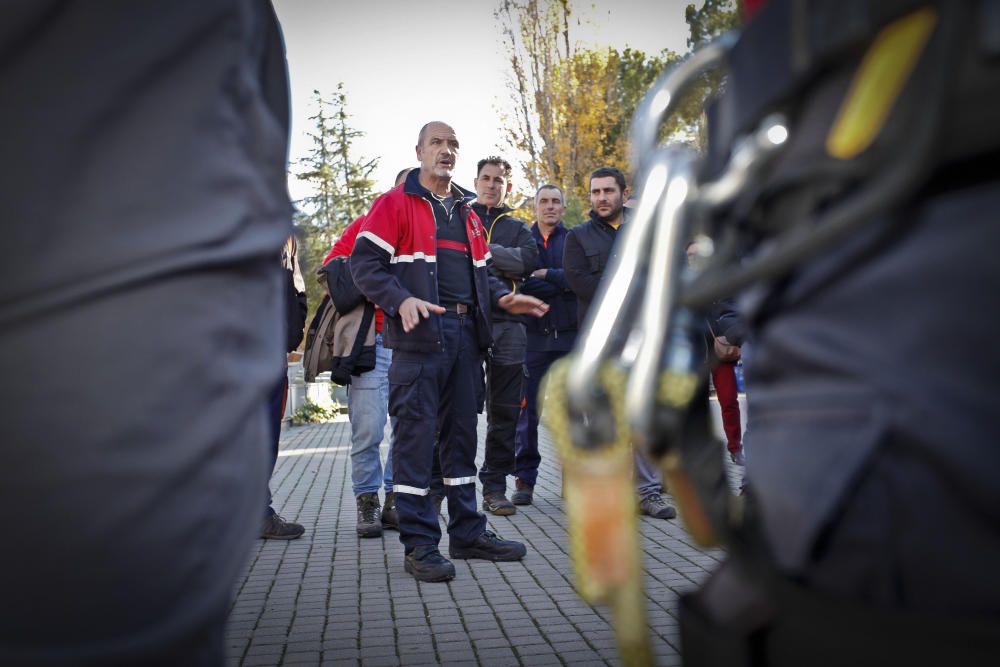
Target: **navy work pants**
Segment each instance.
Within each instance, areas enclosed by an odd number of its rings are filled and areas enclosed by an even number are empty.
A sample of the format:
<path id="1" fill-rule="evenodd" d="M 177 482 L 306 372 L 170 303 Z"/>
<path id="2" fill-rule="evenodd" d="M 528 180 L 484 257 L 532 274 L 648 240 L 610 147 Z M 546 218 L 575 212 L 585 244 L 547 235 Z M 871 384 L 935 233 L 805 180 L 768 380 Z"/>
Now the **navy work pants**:
<path id="1" fill-rule="evenodd" d="M 430 495 L 435 442 L 438 437 L 440 465 L 448 502 L 449 523 L 448 529 L 452 544 L 468 545 L 485 531 L 485 517 L 477 511 L 475 482 L 476 478 L 477 416 L 482 384 L 482 355 L 478 344 L 475 321 L 469 316 L 447 313 L 441 316 L 442 350 L 435 352 L 394 351 L 389 377 L 390 384 L 389 413 L 398 420 L 392 462 L 401 541 L 407 552 L 418 546 L 437 545 L 442 535 Z"/>
<path id="2" fill-rule="evenodd" d="M 541 380 L 554 362 L 568 353 L 563 351 L 533 351 L 529 349 L 526 354 L 524 368 L 525 376 L 523 384 L 522 404 L 516 428 L 515 451 L 515 476 L 524 483 L 532 486 L 536 484 L 537 473 L 541 460 L 538 445 L 538 396 Z"/>
<path id="3" fill-rule="evenodd" d="M 522 364 L 502 364 L 491 361 L 487 363 L 487 414 L 488 424 L 484 456 L 484 463 L 479 475 L 481 480 L 484 494 L 492 492 L 506 492 L 506 476 L 514 473 L 515 457 L 515 432 L 519 415 L 524 372 Z"/>

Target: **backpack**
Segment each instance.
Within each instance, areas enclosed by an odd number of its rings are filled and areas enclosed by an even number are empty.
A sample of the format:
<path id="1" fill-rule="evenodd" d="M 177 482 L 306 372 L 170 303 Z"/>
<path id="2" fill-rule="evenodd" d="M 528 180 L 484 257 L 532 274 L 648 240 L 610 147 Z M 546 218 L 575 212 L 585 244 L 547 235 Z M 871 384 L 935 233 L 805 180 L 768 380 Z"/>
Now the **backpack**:
<path id="1" fill-rule="evenodd" d="M 302 362 L 305 382 L 313 382 L 320 373 L 330 371 L 332 383 L 345 386 L 350 384 L 352 375 L 358 375 L 374 369 L 376 361 L 374 315 L 376 306 L 364 300 L 346 314 L 339 312 L 331 298 L 325 295 L 307 331 L 305 349 Z"/>
<path id="2" fill-rule="evenodd" d="M 350 269 L 350 258 L 347 254 L 333 258 L 317 271 L 318 277 L 325 285 L 337 311 L 343 314 L 351 312 L 360 304 L 364 302 L 365 298 L 355 284 Z"/>

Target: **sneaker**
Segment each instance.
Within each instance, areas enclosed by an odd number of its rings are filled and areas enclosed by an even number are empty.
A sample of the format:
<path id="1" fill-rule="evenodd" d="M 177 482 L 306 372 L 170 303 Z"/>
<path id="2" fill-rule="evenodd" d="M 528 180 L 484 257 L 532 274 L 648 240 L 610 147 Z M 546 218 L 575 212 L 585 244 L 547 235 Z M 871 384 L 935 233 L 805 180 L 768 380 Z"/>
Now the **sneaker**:
<path id="1" fill-rule="evenodd" d="M 731 451 L 730 454 L 730 458 L 733 463 L 738 466 L 742 467 L 746 465 L 744 450 L 741 448 L 735 452 Z"/>
<path id="2" fill-rule="evenodd" d="M 437 547 L 433 546 L 426 546 L 415 548 L 404 556 L 404 570 L 418 580 L 426 582 L 442 582 L 452 580 L 455 575 L 455 569 L 453 564 L 442 556 Z"/>
<path id="3" fill-rule="evenodd" d="M 456 559 L 483 559 L 493 561 L 519 561 L 526 555 L 526 546 L 519 542 L 501 539 L 489 530 L 482 533 L 471 545 L 463 547 L 456 545 L 452 542 L 449 546 L 449 555 Z"/>
<path id="4" fill-rule="evenodd" d="M 665 519 L 672 519 L 676 517 L 676 512 L 675 508 L 666 503 L 660 494 L 654 493 L 641 499 L 639 506 L 642 513 L 654 518 Z"/>
<path id="5" fill-rule="evenodd" d="M 533 501 L 533 486 L 523 482 L 519 478 L 516 481 L 516 489 L 511 498 L 512 503 L 517 506 L 531 505 Z"/>
<path id="6" fill-rule="evenodd" d="M 265 539 L 290 540 L 299 538 L 304 534 L 305 530 L 303 526 L 297 523 L 287 521 L 282 517 L 277 514 L 271 514 L 265 518 L 261 531 L 260 538 Z"/>
<path id="7" fill-rule="evenodd" d="M 395 492 L 386 492 L 384 504 L 381 513 L 381 522 L 383 530 L 399 530 L 399 524 L 398 513 L 396 507 L 396 499 Z"/>
<path id="8" fill-rule="evenodd" d="M 377 493 L 362 493 L 357 496 L 357 535 L 362 538 L 371 538 L 380 537 L 383 532 L 381 517 L 380 507 Z"/>
<path id="9" fill-rule="evenodd" d="M 484 511 L 499 516 L 506 516 L 514 514 L 516 511 L 514 504 L 509 501 L 503 491 L 492 492 L 484 493 L 482 506 Z"/>

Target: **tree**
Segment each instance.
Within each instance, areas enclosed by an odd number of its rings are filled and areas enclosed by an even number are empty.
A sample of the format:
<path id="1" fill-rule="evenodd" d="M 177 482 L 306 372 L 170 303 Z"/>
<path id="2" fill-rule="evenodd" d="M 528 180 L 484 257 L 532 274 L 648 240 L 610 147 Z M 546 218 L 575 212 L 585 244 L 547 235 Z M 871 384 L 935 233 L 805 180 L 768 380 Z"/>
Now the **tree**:
<path id="1" fill-rule="evenodd" d="M 501 25 L 510 66 L 509 86 L 515 102 L 514 114 L 504 119 L 508 143 L 523 155 L 522 168 L 532 184 L 553 183 L 563 188 L 568 208 L 565 218 L 570 225 L 583 218 L 588 208 L 588 174 L 599 166 L 613 166 L 626 169 L 628 132 L 635 107 L 660 71 L 679 56 L 667 51 L 651 58 L 639 50 L 627 49 L 620 53 L 614 49 L 598 50 L 580 46 L 571 39 L 570 30 L 572 12 L 568 0 L 501 0 L 496 15 Z"/>
<path id="2" fill-rule="evenodd" d="M 378 157 L 370 160 L 354 157 L 353 142 L 364 134 L 349 125 L 346 94 L 340 82 L 335 94 L 328 100 L 318 91 L 314 91 L 315 114 L 308 119 L 314 123 L 314 131 L 307 133 L 314 145 L 306 157 L 297 162 L 298 172 L 294 174 L 296 178 L 309 184 L 313 193 L 297 201 L 296 231 L 300 239 L 300 260 L 306 284 L 311 317 L 323 296 L 322 287 L 315 278 L 315 272 L 336 240 L 350 222 L 367 210 L 377 195 L 371 175 L 378 163 Z"/>
<path id="3" fill-rule="evenodd" d="M 689 28 L 689 36 L 687 42 L 689 48 L 696 49 L 705 43 L 714 39 L 724 33 L 737 28 L 740 23 L 739 7 L 737 0 L 704 0 L 700 9 L 693 5 L 688 5 L 685 10 L 685 20 Z"/>

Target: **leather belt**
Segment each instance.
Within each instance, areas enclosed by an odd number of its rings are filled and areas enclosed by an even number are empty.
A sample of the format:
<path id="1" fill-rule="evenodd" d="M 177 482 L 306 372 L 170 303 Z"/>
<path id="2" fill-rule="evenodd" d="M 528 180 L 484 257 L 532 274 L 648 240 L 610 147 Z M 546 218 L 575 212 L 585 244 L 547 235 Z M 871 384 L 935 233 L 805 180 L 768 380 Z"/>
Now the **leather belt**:
<path id="1" fill-rule="evenodd" d="M 462 303 L 444 303 L 440 305 L 447 311 L 461 315 L 468 314 L 473 309 L 470 305 Z"/>

